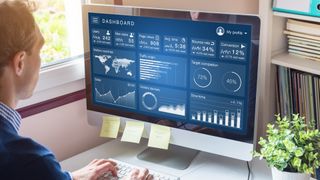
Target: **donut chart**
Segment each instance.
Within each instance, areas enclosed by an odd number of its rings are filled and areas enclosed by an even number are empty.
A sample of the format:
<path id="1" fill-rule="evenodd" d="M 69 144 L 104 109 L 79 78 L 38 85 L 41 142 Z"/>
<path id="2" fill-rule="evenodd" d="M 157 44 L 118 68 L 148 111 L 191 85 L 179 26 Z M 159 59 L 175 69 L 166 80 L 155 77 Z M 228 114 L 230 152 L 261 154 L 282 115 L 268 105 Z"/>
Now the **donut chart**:
<path id="1" fill-rule="evenodd" d="M 157 108 L 158 101 L 156 96 L 151 92 L 145 92 L 142 96 L 142 103 L 143 107 L 149 110 L 153 110 Z"/>
<path id="2" fill-rule="evenodd" d="M 234 93 L 239 91 L 242 86 L 242 80 L 239 74 L 233 71 L 229 72 L 228 72 L 224 74 L 222 81 L 223 86 L 227 91 L 234 92 Z"/>
<path id="3" fill-rule="evenodd" d="M 200 68 L 196 70 L 195 71 L 193 75 L 193 80 L 196 85 L 201 88 L 205 88 L 209 87 L 212 83 L 212 75 L 210 71 L 208 69 L 204 68 Z"/>

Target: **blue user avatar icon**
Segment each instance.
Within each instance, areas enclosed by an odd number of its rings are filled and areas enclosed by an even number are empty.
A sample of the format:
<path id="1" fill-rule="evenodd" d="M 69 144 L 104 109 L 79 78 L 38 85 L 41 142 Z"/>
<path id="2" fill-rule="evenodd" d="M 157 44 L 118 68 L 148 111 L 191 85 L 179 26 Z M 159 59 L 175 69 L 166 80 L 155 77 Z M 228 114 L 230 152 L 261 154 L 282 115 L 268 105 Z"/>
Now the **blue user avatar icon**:
<path id="1" fill-rule="evenodd" d="M 218 28 L 217 26 L 216 32 L 218 36 L 220 36 L 224 35 L 225 31 L 223 27 L 219 26 Z"/>

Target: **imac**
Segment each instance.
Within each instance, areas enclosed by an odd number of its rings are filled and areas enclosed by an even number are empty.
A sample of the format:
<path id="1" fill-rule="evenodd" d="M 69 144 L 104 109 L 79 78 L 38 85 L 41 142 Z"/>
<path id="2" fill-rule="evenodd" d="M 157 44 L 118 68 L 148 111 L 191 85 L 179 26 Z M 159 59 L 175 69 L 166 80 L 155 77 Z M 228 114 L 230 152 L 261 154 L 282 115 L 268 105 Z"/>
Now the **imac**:
<path id="1" fill-rule="evenodd" d="M 103 116 L 109 114 L 121 117 L 121 127 L 128 120 L 136 120 L 145 122 L 145 128 L 148 134 L 152 123 L 171 126 L 171 139 L 169 149 L 186 151 L 186 156 L 191 158 L 195 155 L 194 150 L 203 151 L 246 161 L 250 161 L 252 157 L 251 153 L 254 148 L 256 112 L 256 99 L 260 21 L 257 16 L 246 15 L 188 11 L 107 5 L 83 5 L 83 26 L 84 38 L 86 86 L 88 121 L 90 125 L 101 126 Z"/>

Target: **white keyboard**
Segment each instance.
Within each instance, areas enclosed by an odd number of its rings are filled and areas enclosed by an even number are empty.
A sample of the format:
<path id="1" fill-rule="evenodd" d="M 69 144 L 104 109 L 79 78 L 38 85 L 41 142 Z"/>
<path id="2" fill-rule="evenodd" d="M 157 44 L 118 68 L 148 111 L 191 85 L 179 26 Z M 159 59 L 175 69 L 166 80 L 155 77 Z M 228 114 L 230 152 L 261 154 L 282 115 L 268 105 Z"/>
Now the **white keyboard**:
<path id="1" fill-rule="evenodd" d="M 132 169 L 137 168 L 137 169 L 142 168 L 131 164 L 129 164 L 118 160 L 112 159 L 108 159 L 117 163 L 118 171 L 118 177 L 114 177 L 110 174 L 112 173 L 107 173 L 102 177 L 98 178 L 101 179 L 116 180 L 120 180 L 129 175 L 132 170 Z M 180 178 L 176 176 L 166 174 L 154 171 L 149 169 L 149 174 L 153 175 L 153 180 L 180 180 Z"/>

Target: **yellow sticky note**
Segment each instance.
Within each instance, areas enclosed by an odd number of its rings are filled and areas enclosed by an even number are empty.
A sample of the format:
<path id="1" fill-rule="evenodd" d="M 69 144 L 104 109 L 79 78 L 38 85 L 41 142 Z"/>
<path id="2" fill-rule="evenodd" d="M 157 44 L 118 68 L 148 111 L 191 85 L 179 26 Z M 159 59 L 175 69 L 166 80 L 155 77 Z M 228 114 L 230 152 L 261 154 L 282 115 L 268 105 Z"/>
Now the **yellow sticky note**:
<path id="1" fill-rule="evenodd" d="M 117 138 L 118 133 L 120 125 L 120 117 L 112 116 L 104 116 L 103 119 L 103 123 L 101 129 L 100 136 L 102 137 Z"/>
<path id="2" fill-rule="evenodd" d="M 142 135 L 144 128 L 144 124 L 143 122 L 133 121 L 127 121 L 126 124 L 121 140 L 122 141 L 130 142 L 135 143 L 139 143 L 142 136 Z"/>
<path id="3" fill-rule="evenodd" d="M 170 139 L 171 134 L 170 127 L 163 126 L 159 125 L 153 125 L 155 124 L 151 125 L 150 135 L 149 137 L 148 146 L 151 147 L 163 149 L 165 149 L 167 150 L 169 145 Z"/>

